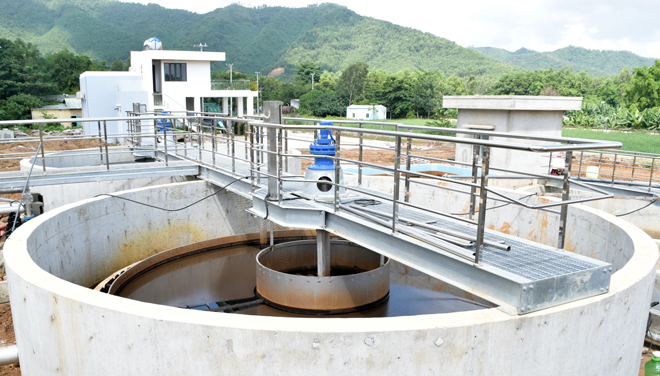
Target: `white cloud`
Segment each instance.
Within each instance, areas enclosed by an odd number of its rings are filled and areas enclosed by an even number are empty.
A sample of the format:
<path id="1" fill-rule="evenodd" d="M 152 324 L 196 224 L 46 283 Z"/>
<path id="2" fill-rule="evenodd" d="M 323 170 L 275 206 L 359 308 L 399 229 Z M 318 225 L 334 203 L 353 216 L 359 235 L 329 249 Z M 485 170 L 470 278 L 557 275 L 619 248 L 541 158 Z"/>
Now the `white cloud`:
<path id="1" fill-rule="evenodd" d="M 436 0 L 381 1 L 371 0 L 335 0 L 339 4 L 344 5 L 360 14 L 428 32 L 446 38 L 464 46 L 487 46 L 504 48 L 512 51 L 524 47 L 540 51 L 547 51 L 571 45 L 594 49 L 629 50 L 643 56 L 660 58 L 660 24 L 656 20 L 660 10 L 660 0 L 630 0 L 626 2 L 611 0 L 469 0 L 460 1 Z M 152 2 L 168 8 L 177 8 L 203 13 L 231 4 L 236 1 L 170 0 L 120 0 L 145 3 Z M 300 7 L 320 2 L 305 0 L 261 0 L 253 4 L 241 3 L 247 6 L 266 4 L 272 6 Z"/>

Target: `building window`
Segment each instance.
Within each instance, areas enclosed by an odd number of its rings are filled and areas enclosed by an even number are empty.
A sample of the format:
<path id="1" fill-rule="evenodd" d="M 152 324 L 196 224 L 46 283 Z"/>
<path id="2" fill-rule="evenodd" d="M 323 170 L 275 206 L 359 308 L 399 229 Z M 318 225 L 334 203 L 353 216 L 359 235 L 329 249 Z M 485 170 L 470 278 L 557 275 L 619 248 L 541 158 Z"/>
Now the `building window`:
<path id="1" fill-rule="evenodd" d="M 355 113 L 352 113 L 352 117 L 355 118 Z"/>
<path id="2" fill-rule="evenodd" d="M 187 81 L 187 63 L 164 63 L 165 81 Z"/>
<path id="3" fill-rule="evenodd" d="M 367 120 L 369 117 L 369 113 L 367 113 L 366 116 Z"/>

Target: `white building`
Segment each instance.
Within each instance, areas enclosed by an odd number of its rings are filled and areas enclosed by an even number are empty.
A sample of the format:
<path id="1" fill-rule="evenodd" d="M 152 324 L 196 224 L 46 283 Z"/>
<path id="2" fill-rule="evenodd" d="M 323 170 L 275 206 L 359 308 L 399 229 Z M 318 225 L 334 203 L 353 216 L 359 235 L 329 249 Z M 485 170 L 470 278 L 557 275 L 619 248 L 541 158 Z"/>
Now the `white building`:
<path id="1" fill-rule="evenodd" d="M 385 106 L 379 105 L 352 105 L 347 108 L 347 119 L 354 120 L 385 120 L 387 110 Z"/>
<path id="2" fill-rule="evenodd" d="M 257 91 L 251 91 L 249 81 L 235 81 L 231 83 L 223 81 L 211 81 L 211 63 L 225 61 L 225 52 L 193 51 L 151 50 L 131 51 L 131 66 L 128 72 L 140 74 L 141 78 L 142 89 L 148 93 L 149 98 L 148 109 L 159 111 L 181 111 L 185 110 L 201 112 L 203 108 L 204 98 L 222 98 L 222 113 L 229 113 L 229 107 L 230 97 L 236 105 L 236 116 L 254 115 L 254 99 L 257 95 Z"/>
<path id="3" fill-rule="evenodd" d="M 131 51 L 131 65 L 128 72 L 84 72 L 80 77 L 81 90 L 77 95 L 82 101 L 82 118 L 126 116 L 126 111 L 133 111 L 133 103 L 147 104 L 147 111 L 188 111 L 203 112 L 205 98 L 222 98 L 222 112 L 229 114 L 229 105 L 232 101 L 236 109 L 234 116 L 254 115 L 254 99 L 257 95 L 257 91 L 250 91 L 250 82 L 246 80 L 226 81 L 211 81 L 211 63 L 225 61 L 225 52 L 156 50 Z M 127 132 L 127 122 L 107 122 L 108 134 L 122 134 Z M 94 124 L 84 124 L 85 134 L 98 134 L 98 126 Z"/>

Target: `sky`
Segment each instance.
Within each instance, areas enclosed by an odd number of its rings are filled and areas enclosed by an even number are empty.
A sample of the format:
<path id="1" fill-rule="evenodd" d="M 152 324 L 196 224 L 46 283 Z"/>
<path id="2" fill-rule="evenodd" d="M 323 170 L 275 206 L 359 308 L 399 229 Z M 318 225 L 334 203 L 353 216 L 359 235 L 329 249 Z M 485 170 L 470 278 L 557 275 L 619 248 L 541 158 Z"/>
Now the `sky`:
<path id="1" fill-rule="evenodd" d="M 336 0 L 332 2 L 345 6 L 359 14 L 427 32 L 453 41 L 463 46 L 496 47 L 514 51 L 522 47 L 538 51 L 550 51 L 571 45 L 592 49 L 627 50 L 645 57 L 660 58 L 660 24 L 657 20 L 660 10 L 660 0 L 451 0 L 409 0 L 403 1 L 381 0 Z M 167 8 L 185 9 L 193 12 L 204 13 L 238 2 L 223 0 L 119 0 L 143 3 L 155 3 Z M 265 4 L 271 6 L 301 7 L 319 3 L 319 1 L 298 0 L 257 0 L 253 4 L 243 1 L 238 3 L 249 7 Z"/>

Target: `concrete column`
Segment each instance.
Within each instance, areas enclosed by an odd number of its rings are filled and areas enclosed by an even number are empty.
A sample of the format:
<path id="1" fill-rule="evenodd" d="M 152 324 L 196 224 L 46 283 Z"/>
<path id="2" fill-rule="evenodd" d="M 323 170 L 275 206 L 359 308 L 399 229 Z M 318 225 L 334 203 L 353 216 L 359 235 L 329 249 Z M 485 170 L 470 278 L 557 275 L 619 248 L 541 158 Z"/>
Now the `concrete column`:
<path id="1" fill-rule="evenodd" d="M 320 277 L 330 276 L 331 271 L 330 256 L 330 232 L 322 230 L 317 230 L 317 275 Z"/>
<path id="2" fill-rule="evenodd" d="M 540 97 L 518 96 L 443 96 L 443 108 L 458 108 L 457 128 L 481 130 L 492 129 L 496 132 L 506 132 L 536 136 L 561 137 L 563 116 L 565 110 L 580 110 L 582 98 L 572 97 Z M 533 153 L 494 148 L 491 151 L 491 166 L 495 167 L 540 174 L 548 174 L 549 153 Z M 472 163 L 473 155 L 472 146 L 464 144 L 457 144 L 455 158 L 456 162 Z M 525 144 L 542 144 L 542 142 L 509 138 L 498 138 L 497 141 Z M 506 186 L 507 181 L 495 181 L 497 185 Z M 469 137 L 473 136 L 459 134 L 458 138 Z"/>
<path id="3" fill-rule="evenodd" d="M 272 175 L 268 177 L 268 191 L 271 199 L 276 199 L 278 196 L 278 179 L 271 176 L 277 176 L 277 155 L 272 153 L 268 153 L 266 159 L 267 157 L 268 174 Z M 281 124 L 282 120 L 282 107 L 283 103 L 279 101 L 266 101 L 264 104 L 264 111 L 265 121 L 268 123 Z M 267 130 L 267 151 L 277 151 L 277 131 L 271 128 Z"/>
<path id="4" fill-rule="evenodd" d="M 228 114 L 229 112 L 228 99 L 230 98 L 226 97 L 223 97 L 222 100 L 222 112 Z"/>
<path id="5" fill-rule="evenodd" d="M 248 96 L 247 99 L 247 115 L 254 115 L 254 103 L 253 99 L 255 99 L 251 96 Z"/>
<path id="6" fill-rule="evenodd" d="M 242 117 L 243 115 L 243 107 L 244 97 L 238 97 L 237 99 L 236 97 L 237 105 L 237 115 L 238 117 Z"/>

